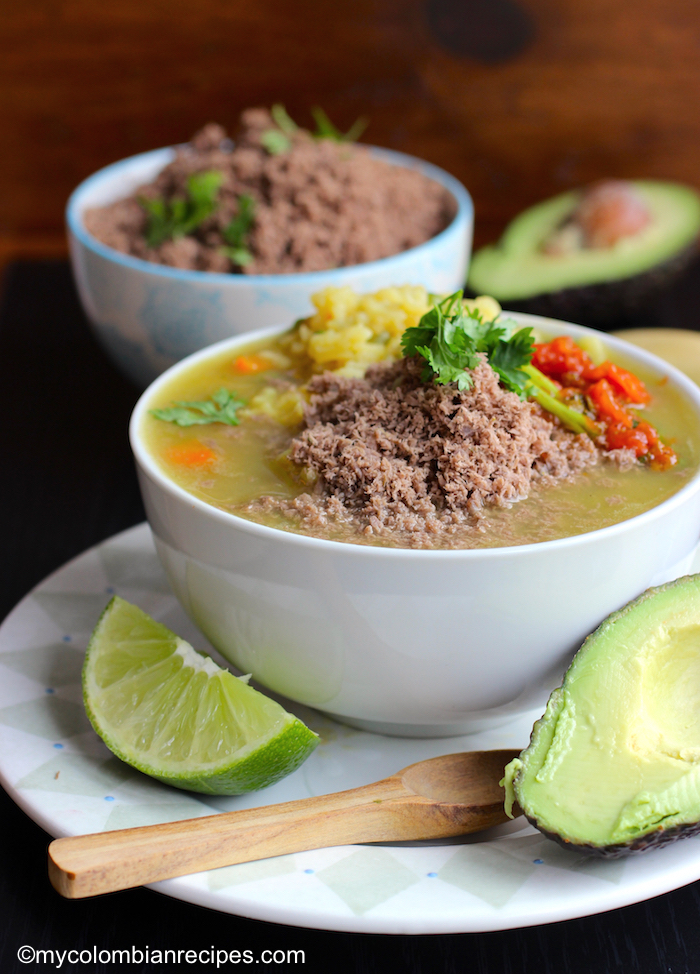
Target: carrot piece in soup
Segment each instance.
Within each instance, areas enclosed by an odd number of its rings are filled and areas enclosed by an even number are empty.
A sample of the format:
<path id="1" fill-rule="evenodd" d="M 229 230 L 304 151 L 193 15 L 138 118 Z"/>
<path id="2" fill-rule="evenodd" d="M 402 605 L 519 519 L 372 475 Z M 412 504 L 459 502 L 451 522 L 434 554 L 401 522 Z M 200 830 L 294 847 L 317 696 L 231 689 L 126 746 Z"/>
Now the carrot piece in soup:
<path id="1" fill-rule="evenodd" d="M 197 440 L 189 440 L 178 444 L 167 449 L 164 454 L 165 459 L 169 462 L 178 465 L 187 467 L 208 466 L 216 457 L 215 452 L 211 449 Z"/>
<path id="2" fill-rule="evenodd" d="M 238 356 L 234 361 L 232 365 L 233 370 L 239 374 L 253 374 L 271 369 L 273 366 L 270 360 L 264 356 L 252 354 Z"/>

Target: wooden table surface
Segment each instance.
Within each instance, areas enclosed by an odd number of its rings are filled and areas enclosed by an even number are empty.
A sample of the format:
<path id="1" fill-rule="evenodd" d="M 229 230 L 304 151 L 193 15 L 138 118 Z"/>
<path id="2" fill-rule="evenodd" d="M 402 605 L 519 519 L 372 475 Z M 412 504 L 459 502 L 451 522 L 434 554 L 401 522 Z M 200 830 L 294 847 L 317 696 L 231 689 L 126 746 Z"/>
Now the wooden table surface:
<path id="1" fill-rule="evenodd" d="M 50 964 L 20 964 L 16 954 L 22 945 L 54 950 L 135 948 L 200 949 L 214 945 L 231 950 L 304 950 L 305 964 L 258 964 L 257 970 L 304 970 L 312 972 L 443 972 L 532 974 L 696 974 L 700 969 L 700 883 L 608 914 L 550 925 L 495 933 L 409 937 L 335 933 L 294 928 L 216 913 L 141 888 L 89 901 L 64 901 L 51 889 L 46 876 L 46 848 L 50 838 L 0 790 L 3 842 L 0 870 L 0 972 L 50 970 Z M 2 365 L 3 410 L 0 487 L 3 513 L 0 600 L 0 619 L 39 581 L 83 550 L 144 519 L 126 434 L 128 414 L 139 392 L 114 370 L 93 339 L 77 301 L 66 263 L 14 264 L 6 271 L 0 309 L 0 361 Z M 646 323 L 698 329 L 700 320 L 700 266 L 698 262 L 670 296 L 651 311 Z M 63 965 L 62 971 L 113 971 L 117 965 Z M 157 965 L 160 970 L 216 970 L 213 966 Z M 122 969 L 149 972 L 157 967 L 136 964 Z"/>
<path id="2" fill-rule="evenodd" d="M 282 102 L 302 125 L 312 124 L 309 108 L 320 104 L 344 131 L 361 115 L 371 120 L 362 140 L 419 156 L 449 170 L 467 186 L 476 201 L 478 245 L 494 240 L 507 222 L 524 207 L 562 191 L 603 177 L 672 179 L 700 186 L 700 57 L 700 18 L 695 0 L 389 0 L 197 0 L 109 0 L 36 0 L 28 3 L 0 2 L 0 256 L 52 256 L 65 249 L 63 212 L 67 195 L 93 170 L 134 153 L 184 141 L 211 119 L 234 131 L 243 108 Z"/>

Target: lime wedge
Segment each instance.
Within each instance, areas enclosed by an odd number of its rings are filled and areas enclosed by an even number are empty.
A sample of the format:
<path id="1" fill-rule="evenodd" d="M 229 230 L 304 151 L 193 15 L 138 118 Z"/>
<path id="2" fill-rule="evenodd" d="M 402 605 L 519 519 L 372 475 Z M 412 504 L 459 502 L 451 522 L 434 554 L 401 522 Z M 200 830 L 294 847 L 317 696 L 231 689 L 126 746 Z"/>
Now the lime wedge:
<path id="1" fill-rule="evenodd" d="M 83 670 L 83 694 L 86 711 L 96 731 L 115 755 L 138 770 L 178 788 L 210 794 L 235 795 L 266 787 L 294 771 L 318 744 L 318 736 L 278 704 L 247 685 L 135 606 L 115 596 L 105 609 L 91 637 Z"/>

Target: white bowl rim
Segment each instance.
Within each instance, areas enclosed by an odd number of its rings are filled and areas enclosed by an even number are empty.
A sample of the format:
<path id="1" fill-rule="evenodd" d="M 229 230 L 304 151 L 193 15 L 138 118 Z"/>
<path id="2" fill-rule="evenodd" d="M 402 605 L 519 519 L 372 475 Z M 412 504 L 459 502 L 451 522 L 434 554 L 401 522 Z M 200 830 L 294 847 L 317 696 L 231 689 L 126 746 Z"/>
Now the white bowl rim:
<path id="1" fill-rule="evenodd" d="M 700 465 L 688 482 L 668 498 L 646 511 L 606 527 L 558 539 L 521 545 L 472 549 L 408 548 L 334 541 L 272 527 L 250 520 L 207 503 L 173 482 L 163 473 L 142 442 L 140 436 L 140 427 L 149 402 L 162 386 L 168 384 L 176 375 L 208 357 L 216 357 L 228 348 L 232 350 L 284 332 L 289 329 L 288 325 L 261 329 L 225 339 L 196 352 L 170 367 L 148 386 L 135 405 L 129 425 L 130 444 L 137 462 L 148 476 L 173 497 L 218 522 L 264 539 L 323 550 L 350 557 L 398 559 L 409 556 L 411 560 L 521 558 L 533 553 L 586 545 L 627 531 L 646 522 L 652 522 L 689 500 L 691 495 L 700 492 Z M 520 312 L 504 311 L 504 315 L 512 318 L 524 326 L 541 326 L 552 331 L 563 325 L 567 334 L 601 336 L 605 343 L 670 378 L 694 405 L 700 427 L 700 388 L 679 370 L 655 355 L 614 336 L 575 324 Z"/>
<path id="2" fill-rule="evenodd" d="M 371 273 L 374 268 L 383 269 L 389 262 L 410 259 L 418 252 L 425 253 L 442 244 L 447 236 L 458 234 L 473 223 L 474 211 L 473 201 L 467 189 L 457 178 L 434 164 L 413 156 L 393 150 L 361 143 L 375 155 L 395 165 L 420 171 L 447 189 L 455 199 L 457 210 L 453 219 L 442 231 L 422 244 L 381 259 L 328 270 L 298 273 L 249 275 L 181 269 L 154 263 L 118 251 L 100 242 L 85 229 L 82 218 L 83 198 L 96 184 L 118 178 L 121 171 L 139 162 L 163 160 L 163 167 L 173 157 L 176 147 L 166 147 L 124 158 L 98 170 L 79 184 L 69 197 L 66 207 L 65 218 L 69 231 L 83 246 L 104 258 L 132 269 L 182 281 L 206 281 L 231 287 L 237 287 L 258 283 L 268 286 L 297 284 L 320 290 L 330 279 L 341 282 L 365 270 Z"/>

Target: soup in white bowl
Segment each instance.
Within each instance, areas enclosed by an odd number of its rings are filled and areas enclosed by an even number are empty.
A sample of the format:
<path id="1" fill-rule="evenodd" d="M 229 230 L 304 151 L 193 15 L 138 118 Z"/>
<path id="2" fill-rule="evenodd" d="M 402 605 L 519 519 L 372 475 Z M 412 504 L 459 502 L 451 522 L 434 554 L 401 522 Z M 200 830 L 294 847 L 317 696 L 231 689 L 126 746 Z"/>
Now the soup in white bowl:
<path id="1" fill-rule="evenodd" d="M 245 460 L 223 461 L 222 489 L 210 468 L 203 483 L 181 478 L 176 454 L 194 433 L 204 449 L 218 456 L 219 440 L 248 450 L 246 427 L 270 430 L 266 419 L 244 413 L 273 377 L 263 369 L 241 372 L 239 360 L 276 359 L 278 369 L 296 368 L 285 329 L 223 343 L 193 356 L 164 375 L 142 396 L 132 419 L 131 434 L 148 515 L 166 571 L 186 610 L 221 653 L 269 688 L 349 722 L 384 732 L 432 735 L 461 732 L 505 720 L 543 702 L 583 637 L 612 611 L 650 585 L 684 572 L 700 534 L 700 479 L 697 472 L 700 419 L 700 391 L 684 377 L 653 356 L 606 336 L 606 356 L 644 378 L 651 395 L 643 422 L 654 422 L 677 460 L 661 470 L 642 462 L 627 467 L 604 459 L 556 481 L 536 484 L 528 497 L 506 506 L 487 508 L 486 519 L 497 527 L 466 521 L 457 527 L 477 543 L 453 547 L 454 534 L 433 548 L 399 546 L 400 538 L 361 534 L 337 541 L 336 524 L 323 536 L 279 510 L 250 512 L 261 495 L 293 500 L 310 485 L 289 485 L 265 459 L 249 466 Z M 212 401 L 231 365 L 240 372 L 226 384 L 246 406 L 232 406 L 239 425 L 226 424 L 210 438 L 214 425 L 178 426 L 151 414 L 180 402 Z M 601 336 L 576 326 L 517 314 L 516 326 L 537 328 L 543 338 L 565 335 L 592 348 Z M 298 417 L 275 444 L 277 463 L 298 430 Z M 282 396 L 291 389 L 286 380 L 277 387 Z M 233 400 L 221 399 L 217 409 L 229 409 Z"/>

